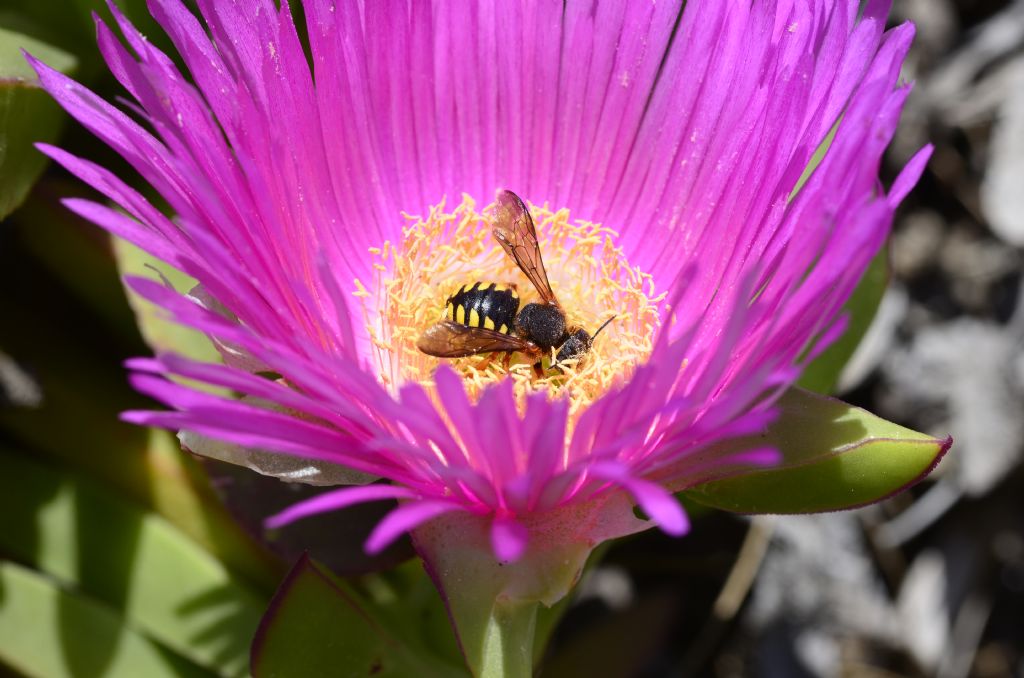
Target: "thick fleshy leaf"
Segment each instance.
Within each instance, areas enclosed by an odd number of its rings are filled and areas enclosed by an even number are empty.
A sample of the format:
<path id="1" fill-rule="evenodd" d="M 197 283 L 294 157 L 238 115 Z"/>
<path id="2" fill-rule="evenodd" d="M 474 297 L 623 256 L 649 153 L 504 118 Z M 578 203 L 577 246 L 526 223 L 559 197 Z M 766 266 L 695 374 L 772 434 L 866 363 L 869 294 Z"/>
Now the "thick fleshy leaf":
<path id="1" fill-rule="evenodd" d="M 443 601 L 421 562 L 417 559 L 412 559 L 388 571 L 364 576 L 356 580 L 360 591 L 376 613 L 380 615 L 382 625 L 420 653 L 438 657 L 444 662 L 452 666 L 462 667 L 464 662 Z"/>
<path id="2" fill-rule="evenodd" d="M 387 628 L 376 611 L 369 608 L 356 592 L 303 556 L 280 587 L 262 621 L 251 650 L 251 671 L 256 678 L 299 676 L 403 677 L 408 676 L 466 676 L 461 668 L 445 665 L 436 659 L 414 651 Z"/>
<path id="3" fill-rule="evenodd" d="M 780 417 L 760 436 L 730 441 L 727 446 L 738 450 L 753 447 L 775 446 L 782 454 L 781 465 L 768 469 L 760 468 L 692 486 L 683 493 L 689 499 L 724 510 L 745 513 L 809 513 L 853 508 L 884 499 L 918 482 L 936 466 L 952 443 L 951 439 L 936 439 L 887 421 L 838 400 L 793 388 L 779 400 Z M 723 454 L 725 450 L 715 449 L 705 454 Z"/>
<path id="4" fill-rule="evenodd" d="M 45 412 L 67 411 L 53 400 L 72 397 L 62 382 L 60 391 L 45 390 L 44 409 L 0 412 L 0 423 L 7 425 L 19 419 L 13 428 L 23 437 L 44 444 L 48 455 L 65 461 L 108 483 L 114 492 L 149 507 L 172 523 L 238 575 L 269 596 L 283 569 L 276 558 L 236 523 L 210 487 L 201 468 L 180 449 L 174 437 L 166 432 L 153 429 L 138 429 L 116 421 L 116 409 L 103 403 L 95 403 L 74 418 L 93 416 L 93 423 L 104 417 L 105 424 L 90 428 L 91 439 L 76 446 L 69 442 L 76 430 L 65 418 L 62 426 L 45 425 Z M 44 388 L 53 382 L 44 381 Z"/>
<path id="5" fill-rule="evenodd" d="M 8 667 L 23 675 L 53 678 L 100 676 L 108 678 L 163 678 L 201 678 L 215 675 L 172 654 L 132 628 L 111 608 L 78 592 L 60 588 L 50 578 L 8 561 L 0 561 L 0 668 Z"/>
<path id="6" fill-rule="evenodd" d="M 105 488 L 10 452 L 0 454 L 0 477 L 16 482 L 18 490 L 0 493 L 0 549 L 116 609 L 131 625 L 200 666 L 224 676 L 243 675 L 247 667 L 247 648 L 267 601 L 234 578 L 222 564 L 162 518 L 116 496 Z"/>
<path id="7" fill-rule="evenodd" d="M 4 218 L 20 205 L 45 166 L 45 158 L 34 149 L 33 144 L 39 141 L 51 142 L 55 140 L 65 116 L 58 105 L 39 86 L 37 77 L 23 57 L 21 50 L 25 49 L 65 73 L 73 72 L 76 64 L 75 58 L 56 48 L 18 33 L 0 28 L 0 219 Z"/>
<path id="8" fill-rule="evenodd" d="M 13 437 L 41 453 L 114 488 L 117 493 L 159 513 L 268 596 L 273 592 L 287 568 L 233 520 L 216 495 L 198 464 L 182 450 L 172 434 L 162 431 L 146 430 L 118 421 L 119 412 L 145 403 L 118 375 L 123 354 L 145 351 L 138 340 L 128 348 L 113 342 L 108 328 L 65 287 L 55 282 L 32 256 L 14 248 L 0 248 L 0 287 L 11 290 L 31 290 L 31 294 L 10 294 L 4 301 L 4 320 L 0 324 L 0 345 L 13 358 L 30 370 L 43 395 L 35 408 L 0 408 L 0 425 Z M 108 303 L 120 305 L 129 317 L 110 256 L 106 273 L 116 294 Z M 74 225 L 66 222 L 49 232 L 54 240 L 61 240 Z M 22 221 L 24 209 L 11 218 L 23 232 L 32 226 Z M 40 313 L 39 308 L 59 308 L 61 313 Z"/>
<path id="9" fill-rule="evenodd" d="M 835 386 L 842 370 L 853 354 L 874 318 L 887 286 L 890 276 L 889 255 L 888 248 L 884 248 L 872 261 L 855 290 L 844 306 L 844 310 L 848 318 L 847 328 L 841 337 L 812 361 L 804 371 L 798 383 L 800 387 L 813 391 L 826 394 L 831 392 Z"/>

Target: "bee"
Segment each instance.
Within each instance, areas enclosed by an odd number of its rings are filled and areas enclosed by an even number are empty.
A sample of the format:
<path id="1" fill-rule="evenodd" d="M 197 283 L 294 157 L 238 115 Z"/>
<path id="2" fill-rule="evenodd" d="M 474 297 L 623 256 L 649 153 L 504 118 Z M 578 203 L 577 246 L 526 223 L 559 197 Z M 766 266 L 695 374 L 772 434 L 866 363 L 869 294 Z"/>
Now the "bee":
<path id="1" fill-rule="evenodd" d="M 582 327 L 567 327 L 566 314 L 551 288 L 541 254 L 533 219 L 523 201 L 511 191 L 503 190 L 498 196 L 492 233 L 504 250 L 531 282 L 542 300 L 527 304 L 521 309 L 515 285 L 476 282 L 471 286 L 464 286 L 446 300 L 446 318 L 427 329 L 417 342 L 418 350 L 435 357 L 452 358 L 488 353 L 504 352 L 506 369 L 514 352 L 522 353 L 535 361 L 534 368 L 538 376 L 543 375 L 540 366 L 542 356 L 557 348 L 555 367 L 569 360 L 579 360 L 590 351 L 595 338 L 614 317 L 608 319 L 592 336 Z"/>

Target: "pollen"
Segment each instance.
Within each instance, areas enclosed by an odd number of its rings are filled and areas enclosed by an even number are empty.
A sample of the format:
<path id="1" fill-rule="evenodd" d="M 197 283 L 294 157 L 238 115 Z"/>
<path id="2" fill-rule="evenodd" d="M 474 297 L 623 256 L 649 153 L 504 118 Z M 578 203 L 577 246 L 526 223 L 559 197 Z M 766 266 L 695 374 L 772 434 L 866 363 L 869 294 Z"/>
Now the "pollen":
<path id="1" fill-rule="evenodd" d="M 463 286 L 496 284 L 498 288 L 514 287 L 520 299 L 520 308 L 540 299 L 537 290 L 492 236 L 492 204 L 479 211 L 471 198 L 464 195 L 460 204 L 449 212 L 443 201 L 425 217 L 406 216 L 402 242 L 369 249 L 376 279 L 356 282 L 352 292 L 362 306 L 364 320 L 375 349 L 374 356 L 380 380 L 394 390 L 411 381 L 432 387 L 434 370 L 445 361 L 462 375 L 469 398 L 474 402 L 488 385 L 510 378 L 522 413 L 527 395 L 543 391 L 553 398 L 569 398 L 570 422 L 574 422 L 590 403 L 627 378 L 649 356 L 660 321 L 658 307 L 665 294 L 655 296 L 652 276 L 631 265 L 615 242 L 617 234 L 603 225 L 570 219 L 569 210 L 530 206 L 551 287 L 566 314 L 566 327 L 586 329 L 591 335 L 609 318 L 615 318 L 597 335 L 588 354 L 553 368 L 558 347 L 541 358 L 542 374 L 537 375 L 532 358 L 515 352 L 505 367 L 505 353 L 488 353 L 447 360 L 423 354 L 415 345 L 426 329 L 452 316 L 446 301 Z"/>

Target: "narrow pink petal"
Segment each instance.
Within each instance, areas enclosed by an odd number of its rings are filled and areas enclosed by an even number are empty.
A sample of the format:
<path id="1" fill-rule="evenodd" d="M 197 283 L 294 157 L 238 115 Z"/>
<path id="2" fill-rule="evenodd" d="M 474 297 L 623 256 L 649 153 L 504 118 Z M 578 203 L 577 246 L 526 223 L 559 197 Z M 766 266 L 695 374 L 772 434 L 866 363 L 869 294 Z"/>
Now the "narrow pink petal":
<path id="1" fill-rule="evenodd" d="M 143 196 L 107 170 L 86 160 L 74 156 L 61 149 L 44 144 L 36 144 L 39 150 L 101 193 L 120 205 L 127 213 L 138 220 L 145 227 L 153 231 L 153 238 L 148 241 L 139 240 L 146 250 L 150 246 L 160 248 L 158 237 L 177 249 L 180 256 L 175 259 L 180 262 L 184 257 L 195 258 L 195 253 L 189 240 L 174 224 L 151 205 Z"/>
<path id="2" fill-rule="evenodd" d="M 367 486 L 349 487 L 323 493 L 315 497 L 296 504 L 264 520 L 265 528 L 275 529 L 309 516 L 325 512 L 337 510 L 361 503 L 394 499 L 411 499 L 415 497 L 415 493 L 408 489 L 391 485 L 376 484 Z"/>
<path id="3" fill-rule="evenodd" d="M 627 491 L 651 520 L 655 522 L 666 533 L 675 536 L 681 536 L 689 530 L 689 521 L 677 499 L 660 485 L 646 480 L 630 476 L 623 465 L 609 463 L 601 463 L 590 466 L 590 472 L 593 476 L 616 483 Z"/>
<path id="4" fill-rule="evenodd" d="M 198 362 L 172 354 L 164 354 L 157 360 L 128 360 L 125 365 L 134 370 L 155 373 L 167 372 L 206 383 L 224 387 L 245 395 L 254 396 L 293 410 L 311 415 L 332 424 L 354 436 L 367 436 L 372 423 L 366 413 L 349 403 L 336 403 L 329 407 L 318 401 L 275 381 L 222 365 Z"/>
<path id="5" fill-rule="evenodd" d="M 61 201 L 63 205 L 76 214 L 104 228 L 111 233 L 127 241 L 169 264 L 182 268 L 182 256 L 180 250 L 167 243 L 166 239 L 134 220 L 105 206 L 88 200 L 76 198 L 69 198 Z"/>
<path id="6" fill-rule="evenodd" d="M 494 484 L 500 487 L 513 478 L 526 471 L 528 458 L 523 446 L 521 423 L 517 413 L 512 381 L 505 380 L 498 384 L 490 386 L 486 389 L 475 406 L 473 415 L 478 423 L 478 430 L 486 433 L 490 442 L 491 477 Z"/>
<path id="7" fill-rule="evenodd" d="M 474 463 L 485 467 L 488 476 L 494 470 L 492 466 L 495 462 L 484 446 L 485 439 L 475 415 L 475 411 L 468 398 L 461 377 L 448 365 L 442 364 L 437 369 L 434 376 L 438 397 L 443 405 L 445 413 L 452 419 L 452 430 L 460 439 L 466 457 Z"/>
<path id="8" fill-rule="evenodd" d="M 330 462 L 378 476 L 387 477 L 408 484 L 418 484 L 418 477 L 405 465 L 396 465 L 393 458 L 378 453 L 362 444 L 361 439 L 346 432 L 303 420 L 297 417 L 246 403 L 192 390 L 180 384 L 143 374 L 135 374 L 129 379 L 136 389 L 180 410 L 171 412 L 153 411 L 126 411 L 120 416 L 123 420 L 133 423 L 176 430 L 185 430 L 249 447 Z"/>
<path id="9" fill-rule="evenodd" d="M 550 402 L 546 394 L 538 393 L 528 397 L 522 432 L 525 447 L 529 456 L 526 473 L 522 476 L 525 487 L 522 493 L 509 493 L 517 496 L 517 500 L 525 503 L 525 510 L 533 510 L 547 482 L 563 464 L 563 457 L 565 450 L 565 434 L 568 423 L 569 403 L 565 398 Z M 516 511 L 520 510 L 519 505 L 513 505 Z"/>
<path id="10" fill-rule="evenodd" d="M 765 447 L 741 451 L 712 457 L 703 455 L 699 452 L 681 463 L 658 472 L 656 476 L 660 484 L 675 491 L 680 491 L 696 485 L 759 469 L 769 469 L 780 464 L 784 458 L 780 450 Z"/>
<path id="11" fill-rule="evenodd" d="M 464 509 L 456 503 L 449 501 L 424 500 L 407 502 L 391 512 L 380 521 L 371 533 L 365 545 L 366 551 L 371 555 L 381 552 L 403 534 L 432 519 L 447 513 Z"/>
<path id="12" fill-rule="evenodd" d="M 528 544 L 529 535 L 528 531 L 523 525 L 512 519 L 496 517 L 492 522 L 491 529 L 491 544 L 495 554 L 499 561 L 509 563 L 517 561 L 524 553 Z"/>
<path id="13" fill-rule="evenodd" d="M 929 143 L 917 152 L 905 166 L 894 182 L 887 196 L 890 205 L 895 206 L 901 203 L 908 193 L 917 183 L 933 153 L 934 147 Z"/>

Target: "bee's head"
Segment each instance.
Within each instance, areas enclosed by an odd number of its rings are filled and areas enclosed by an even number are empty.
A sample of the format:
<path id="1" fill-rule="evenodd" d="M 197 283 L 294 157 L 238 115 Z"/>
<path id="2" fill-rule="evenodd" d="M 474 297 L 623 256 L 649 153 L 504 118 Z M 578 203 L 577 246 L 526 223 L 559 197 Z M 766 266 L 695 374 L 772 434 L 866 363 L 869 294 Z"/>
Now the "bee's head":
<path id="1" fill-rule="evenodd" d="M 579 328 L 569 334 L 568 338 L 558 351 L 554 365 L 557 366 L 562 362 L 575 359 L 579 360 L 590 350 L 597 335 L 617 316 L 613 316 L 605 321 L 592 336 L 584 328 Z"/>

